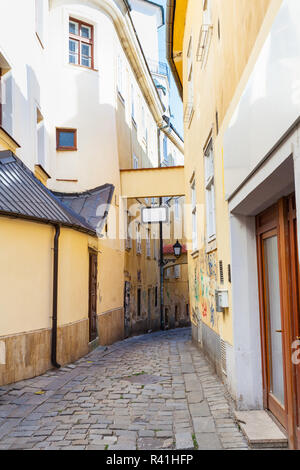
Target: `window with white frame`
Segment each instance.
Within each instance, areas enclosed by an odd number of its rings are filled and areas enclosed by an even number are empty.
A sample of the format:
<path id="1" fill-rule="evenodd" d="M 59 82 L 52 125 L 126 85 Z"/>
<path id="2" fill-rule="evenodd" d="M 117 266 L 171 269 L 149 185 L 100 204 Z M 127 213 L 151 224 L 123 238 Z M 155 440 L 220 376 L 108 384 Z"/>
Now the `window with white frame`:
<path id="1" fill-rule="evenodd" d="M 198 239 L 197 220 L 197 214 L 196 193 L 196 184 L 194 180 L 191 186 L 191 187 L 191 188 L 192 216 L 192 250 L 195 251 L 198 249 Z"/>
<path id="2" fill-rule="evenodd" d="M 172 275 L 172 268 L 170 267 L 168 268 L 166 268 L 165 271 L 165 279 L 171 279 Z"/>
<path id="3" fill-rule="evenodd" d="M 146 255 L 149 259 L 151 256 L 151 233 L 149 228 L 147 228 L 146 231 Z"/>
<path id="4" fill-rule="evenodd" d="M 200 32 L 196 56 L 197 61 L 202 63 L 202 67 L 206 64 L 210 43 L 211 43 L 213 26 L 212 27 L 211 8 L 211 0 L 203 0 L 203 17 L 202 24 Z"/>
<path id="5" fill-rule="evenodd" d="M 214 168 L 214 163 L 213 144 L 211 139 L 204 153 L 205 169 L 205 181 L 206 203 L 206 215 L 207 231 L 207 235 L 208 241 L 212 240 L 216 236 L 215 198 Z"/>
<path id="6" fill-rule="evenodd" d="M 188 123 L 190 122 L 193 114 L 194 90 L 193 64 L 193 54 L 192 35 L 190 38 L 187 54 L 187 75 L 188 79 L 187 90 L 187 102 L 184 115 L 184 120 L 187 124 Z"/>
<path id="7" fill-rule="evenodd" d="M 37 163 L 43 167 L 45 170 L 45 129 L 44 120 L 42 115 L 38 107 L 36 108 L 37 122 L 36 132 L 37 144 Z"/>
<path id="8" fill-rule="evenodd" d="M 125 232 L 126 234 L 125 247 L 128 251 L 129 250 L 132 248 L 132 240 L 131 231 L 130 218 L 130 214 L 128 210 L 126 210 L 125 213 Z"/>
<path id="9" fill-rule="evenodd" d="M 133 169 L 138 169 L 138 159 L 136 155 L 134 153 L 133 155 Z"/>
<path id="10" fill-rule="evenodd" d="M 131 84 L 131 116 L 134 121 L 136 121 L 135 110 L 135 90 L 133 84 Z"/>
<path id="11" fill-rule="evenodd" d="M 177 198 L 175 198 L 174 203 L 174 215 L 176 220 L 179 220 L 180 216 L 179 199 Z"/>
<path id="12" fill-rule="evenodd" d="M 43 48 L 44 36 L 44 16 L 45 0 L 35 0 L 35 31 L 41 45 Z"/>
<path id="13" fill-rule="evenodd" d="M 122 54 L 118 54 L 117 61 L 117 88 L 118 92 L 124 100 L 124 78 L 123 61 L 121 55 Z"/>
<path id="14" fill-rule="evenodd" d="M 203 24 L 206 25 L 211 25 L 211 0 L 203 0 Z"/>
<path id="15" fill-rule="evenodd" d="M 157 250 L 158 240 L 156 238 L 156 234 L 154 234 L 153 239 L 153 256 L 154 260 L 157 260 L 157 258 L 158 248 Z"/>
<path id="16" fill-rule="evenodd" d="M 141 243 L 141 227 L 140 223 L 137 223 L 136 226 L 136 252 L 137 254 L 141 254 L 142 250 Z"/>
<path id="17" fill-rule="evenodd" d="M 181 266 L 179 265 L 175 265 L 174 268 L 174 275 L 175 279 L 179 279 L 181 276 Z"/>

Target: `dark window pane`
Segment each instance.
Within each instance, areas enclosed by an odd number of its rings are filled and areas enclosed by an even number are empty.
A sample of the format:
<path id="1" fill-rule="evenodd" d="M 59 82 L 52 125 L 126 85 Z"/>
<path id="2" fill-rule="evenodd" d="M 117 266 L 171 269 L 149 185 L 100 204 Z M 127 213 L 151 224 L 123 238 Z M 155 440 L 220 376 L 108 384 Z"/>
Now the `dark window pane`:
<path id="1" fill-rule="evenodd" d="M 68 132 L 60 131 L 59 134 L 59 147 L 74 147 L 75 145 L 75 133 L 73 132 Z"/>

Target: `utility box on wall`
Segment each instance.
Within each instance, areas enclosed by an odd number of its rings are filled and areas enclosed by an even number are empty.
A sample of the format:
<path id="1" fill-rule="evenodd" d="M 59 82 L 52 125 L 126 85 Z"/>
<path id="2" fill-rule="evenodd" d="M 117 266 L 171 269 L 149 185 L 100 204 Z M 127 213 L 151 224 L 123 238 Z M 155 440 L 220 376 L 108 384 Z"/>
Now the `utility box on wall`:
<path id="1" fill-rule="evenodd" d="M 217 290 L 215 291 L 216 305 L 216 311 L 219 312 L 224 312 L 224 309 L 229 307 L 229 302 L 228 291 L 226 290 Z"/>

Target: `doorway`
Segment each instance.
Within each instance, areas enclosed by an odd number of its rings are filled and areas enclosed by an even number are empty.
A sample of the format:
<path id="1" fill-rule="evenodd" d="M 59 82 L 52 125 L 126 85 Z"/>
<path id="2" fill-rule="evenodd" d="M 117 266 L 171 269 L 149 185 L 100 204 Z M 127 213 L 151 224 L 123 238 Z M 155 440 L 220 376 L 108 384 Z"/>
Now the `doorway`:
<path id="1" fill-rule="evenodd" d="M 97 252 L 90 250 L 89 253 L 89 342 L 93 341 L 98 337 L 97 328 L 97 279 L 98 259 Z"/>
<path id="2" fill-rule="evenodd" d="M 300 413 L 299 409 L 300 399 L 300 379 L 299 364 L 294 364 L 291 359 L 293 346 L 299 337 L 299 267 L 295 195 L 292 194 L 257 216 L 256 221 L 259 285 L 261 324 L 262 359 L 263 371 L 264 405 L 275 417 L 287 431 L 295 446 L 299 445 Z"/>

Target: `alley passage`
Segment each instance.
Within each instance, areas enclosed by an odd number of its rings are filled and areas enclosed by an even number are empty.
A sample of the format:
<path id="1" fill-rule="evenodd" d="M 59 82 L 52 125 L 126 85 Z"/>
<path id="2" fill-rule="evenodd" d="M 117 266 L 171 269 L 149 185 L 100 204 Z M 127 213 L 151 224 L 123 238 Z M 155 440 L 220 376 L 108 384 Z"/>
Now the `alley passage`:
<path id="1" fill-rule="evenodd" d="M 107 348 L 99 348 L 84 358 L 58 371 L 51 371 L 39 377 L 0 388 L 0 449 L 107 449 L 111 450 L 158 449 L 247 449 L 246 444 L 232 416 L 231 408 L 224 387 L 204 357 L 191 341 L 190 329 L 178 329 L 173 331 L 161 332 L 131 338 Z"/>

